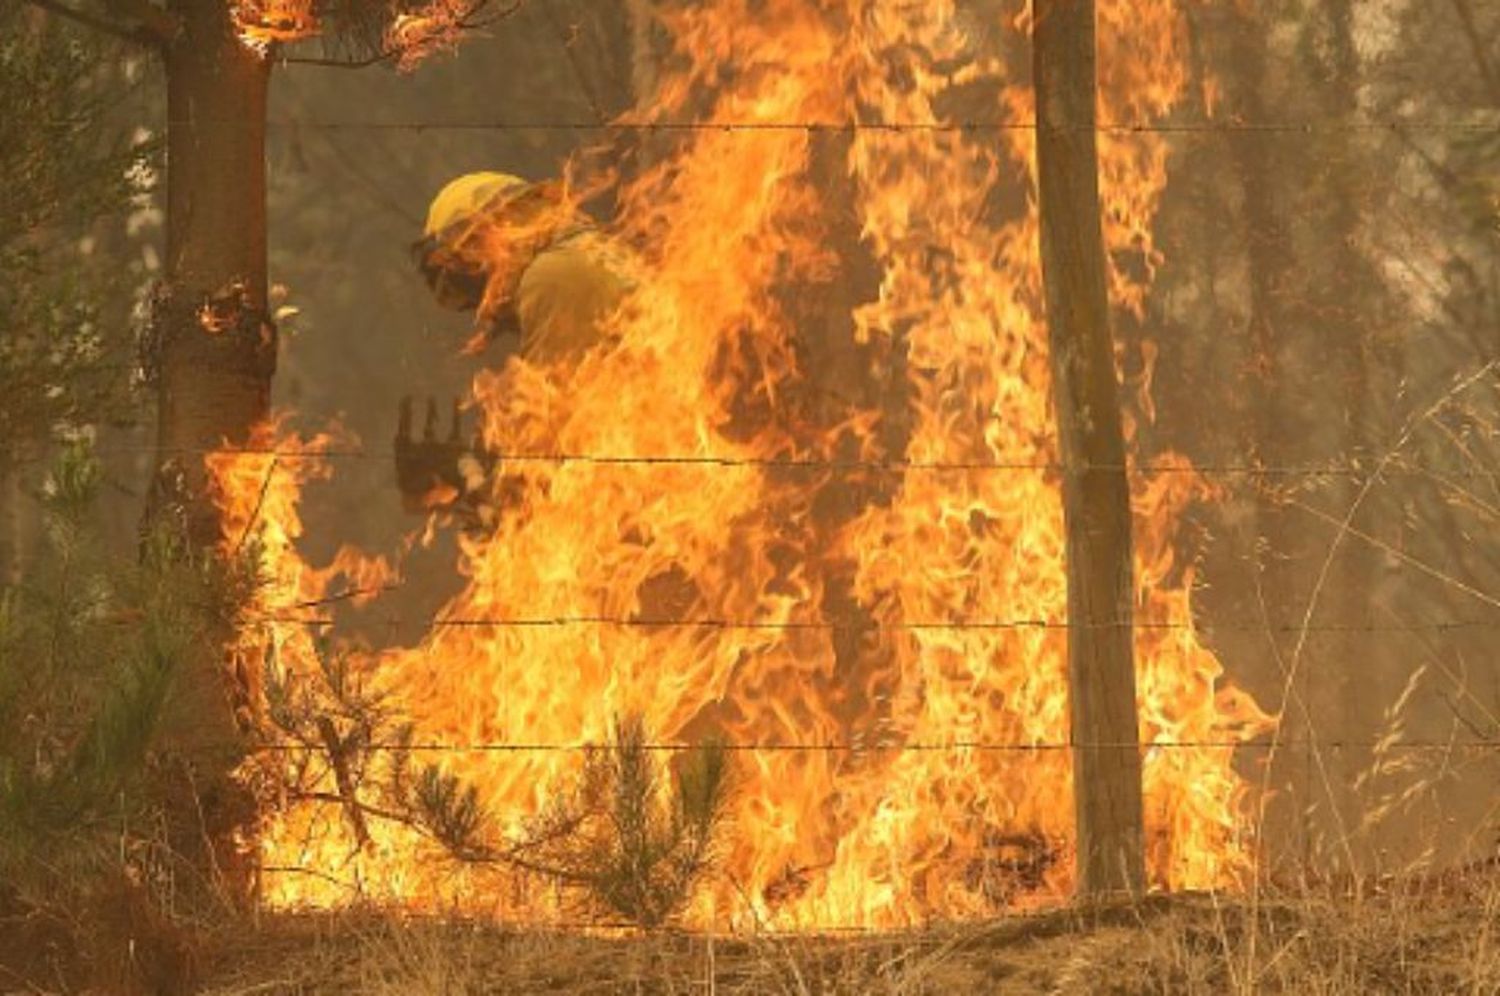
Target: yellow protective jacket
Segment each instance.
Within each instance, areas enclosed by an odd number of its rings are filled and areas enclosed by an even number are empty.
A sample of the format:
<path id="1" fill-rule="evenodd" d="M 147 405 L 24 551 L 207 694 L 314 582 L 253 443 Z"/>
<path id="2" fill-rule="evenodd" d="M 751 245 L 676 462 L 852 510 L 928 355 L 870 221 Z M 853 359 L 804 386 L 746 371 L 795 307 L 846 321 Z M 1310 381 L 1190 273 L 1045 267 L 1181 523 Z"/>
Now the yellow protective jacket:
<path id="1" fill-rule="evenodd" d="M 612 263 L 610 251 L 599 234 L 585 228 L 564 236 L 538 252 L 523 271 L 515 288 L 513 305 L 521 339 L 521 355 L 529 361 L 544 363 L 578 355 L 601 340 L 604 324 L 619 305 L 628 285 Z"/>
<path id="2" fill-rule="evenodd" d="M 474 346 L 505 330 L 520 332 L 522 356 L 536 362 L 549 362 L 580 353 L 600 340 L 601 325 L 618 305 L 626 289 L 619 254 L 584 219 L 553 216 L 559 227 L 521 265 L 518 272 L 510 269 L 510 261 L 491 257 L 486 238 L 489 223 L 509 219 L 511 225 L 528 217 L 547 220 L 556 184 L 535 184 L 505 173 L 480 172 L 463 175 L 447 184 L 429 206 L 423 238 L 414 248 L 418 263 L 438 302 L 447 307 L 463 310 L 475 309 L 484 328 Z M 524 220 L 519 222 L 517 239 L 529 241 Z"/>

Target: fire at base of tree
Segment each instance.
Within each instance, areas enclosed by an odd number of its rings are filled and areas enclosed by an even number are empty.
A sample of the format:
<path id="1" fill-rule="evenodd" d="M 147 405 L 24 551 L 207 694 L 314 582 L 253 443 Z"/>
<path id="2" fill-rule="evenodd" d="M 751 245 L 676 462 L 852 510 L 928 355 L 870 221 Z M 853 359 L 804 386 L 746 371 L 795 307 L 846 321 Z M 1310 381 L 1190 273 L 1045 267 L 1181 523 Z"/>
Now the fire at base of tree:
<path id="1" fill-rule="evenodd" d="M 1495 13 L 1469 0 L 1330 0 L 1320 5 L 1144 0 L 635 0 L 607 6 L 582 0 L 26 0 L 0 15 L 0 164 L 0 378 L 0 992 L 1069 992 L 1496 991 L 1500 756 L 1500 451 Z"/>

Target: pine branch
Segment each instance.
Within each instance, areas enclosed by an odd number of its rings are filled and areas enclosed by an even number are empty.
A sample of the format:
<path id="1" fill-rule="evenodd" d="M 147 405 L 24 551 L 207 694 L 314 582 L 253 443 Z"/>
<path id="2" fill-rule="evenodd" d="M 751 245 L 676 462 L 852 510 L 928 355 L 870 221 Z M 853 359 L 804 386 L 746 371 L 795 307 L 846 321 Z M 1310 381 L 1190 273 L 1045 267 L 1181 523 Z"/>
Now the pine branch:
<path id="1" fill-rule="evenodd" d="M 357 738 L 341 738 L 330 716 L 324 715 L 317 718 L 318 731 L 333 768 L 339 797 L 354 834 L 358 846 L 362 848 L 369 843 L 370 837 L 361 809 L 357 804 L 357 788 L 349 762 L 349 755 L 358 748 Z"/>
<path id="2" fill-rule="evenodd" d="M 417 829 L 423 829 L 412 815 L 357 799 L 343 796 L 338 793 L 314 790 L 300 790 L 288 793 L 288 798 L 294 801 L 307 801 L 339 806 L 347 812 L 354 811 L 358 813 L 361 824 L 368 826 L 363 817 L 369 816 L 392 823 Z"/>

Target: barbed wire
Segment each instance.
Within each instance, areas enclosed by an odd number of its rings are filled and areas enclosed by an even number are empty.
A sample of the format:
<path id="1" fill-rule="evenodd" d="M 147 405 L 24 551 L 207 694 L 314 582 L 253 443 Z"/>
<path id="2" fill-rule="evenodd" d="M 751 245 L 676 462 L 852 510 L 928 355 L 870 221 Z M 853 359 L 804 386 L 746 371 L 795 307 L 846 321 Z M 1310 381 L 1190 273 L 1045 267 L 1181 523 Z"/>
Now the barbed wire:
<path id="1" fill-rule="evenodd" d="M 717 745 L 725 751 L 739 753 L 945 753 L 969 751 L 979 753 L 1048 753 L 1078 750 L 1152 750 L 1259 749 L 1304 749 L 1309 748 L 1407 750 L 1500 750 L 1500 739 L 1411 740 L 1330 738 L 1246 739 L 1222 738 L 1131 742 L 1090 741 L 1080 742 L 1050 741 L 1011 743 L 980 741 L 957 741 L 949 743 L 857 743 L 851 742 L 805 743 L 800 742 L 724 743 Z M 607 742 L 574 742 L 558 743 L 501 741 L 463 744 L 378 742 L 360 744 L 359 750 L 389 753 L 584 753 L 612 748 Z M 319 752 L 325 749 L 320 745 L 296 742 L 277 742 L 252 745 L 250 752 Z M 701 749 L 699 744 L 650 742 L 640 745 L 643 750 L 660 753 L 681 753 Z"/>
<path id="2" fill-rule="evenodd" d="M 697 629 L 794 632 L 799 631 L 853 633 L 870 632 L 979 631 L 1038 630 L 1053 631 L 1129 629 L 1150 631 L 1185 632 L 1352 633 L 1386 634 L 1451 632 L 1468 629 L 1489 631 L 1500 630 L 1500 617 L 1494 620 L 1462 619 L 1383 624 L 1299 623 L 1200 623 L 1144 620 L 1079 622 L 1039 619 L 924 621 L 905 622 L 798 620 L 660 619 L 602 615 L 576 615 L 521 618 L 485 618 L 439 617 L 426 621 L 427 628 L 500 628 L 527 629 L 596 626 L 654 629 Z M 248 622 L 323 627 L 339 625 L 339 620 L 323 616 L 250 614 Z M 332 596 L 317 602 L 342 601 L 347 596 Z M 398 626 L 403 621 L 393 617 L 383 621 Z"/>
<path id="3" fill-rule="evenodd" d="M 1471 466 L 1438 469 L 1407 461 L 1374 469 L 1351 463 L 1284 465 L 1227 462 L 1135 463 L 1067 463 L 1060 461 L 931 460 L 892 460 L 798 457 L 767 457 L 679 454 L 596 454 L 577 452 L 520 452 L 493 454 L 503 463 L 579 464 L 601 466 L 659 466 L 825 470 L 898 473 L 917 472 L 1017 472 L 1062 473 L 1071 470 L 1137 473 L 1155 475 L 1212 475 L 1268 477 L 1380 477 L 1429 476 L 1439 473 L 1451 478 L 1480 478 L 1500 482 L 1500 471 Z M 395 460 L 395 451 L 332 448 L 304 449 L 241 447 L 140 447 L 99 448 L 91 452 L 100 459 L 154 455 L 167 458 L 192 456 L 261 457 L 285 461 L 322 460 Z M 51 458 L 39 453 L 15 457 L 11 463 L 47 463 Z"/>
<path id="4" fill-rule="evenodd" d="M 794 132 L 839 134 L 872 133 L 953 133 L 1037 131 L 1037 121 L 804 121 L 600 121 L 414 120 L 331 120 L 272 118 L 264 123 L 272 128 L 336 131 L 521 131 L 542 132 L 779 133 Z M 1320 132 L 1360 132 L 1494 134 L 1500 124 L 1470 121 L 1379 121 L 1366 119 L 1283 122 L 1154 123 L 1098 122 L 1093 125 L 1059 126 L 1051 130 L 1127 134 L 1215 134 L 1256 133 L 1309 134 Z M 168 120 L 168 124 L 203 124 L 259 126 L 259 122 L 236 119 L 194 119 Z"/>

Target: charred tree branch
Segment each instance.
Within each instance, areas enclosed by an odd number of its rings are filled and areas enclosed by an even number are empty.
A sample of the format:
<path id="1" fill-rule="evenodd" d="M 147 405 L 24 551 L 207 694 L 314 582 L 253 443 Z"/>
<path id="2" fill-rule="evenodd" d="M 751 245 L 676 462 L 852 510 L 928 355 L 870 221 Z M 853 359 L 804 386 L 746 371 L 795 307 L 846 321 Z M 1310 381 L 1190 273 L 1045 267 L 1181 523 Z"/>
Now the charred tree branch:
<path id="1" fill-rule="evenodd" d="M 349 756 L 355 745 L 340 736 L 331 718 L 325 715 L 317 718 L 318 731 L 334 772 L 338 793 L 358 846 L 362 848 L 368 843 L 370 838 L 361 807 L 356 804 L 358 797 L 356 785 L 349 763 Z"/>
<path id="2" fill-rule="evenodd" d="M 419 823 L 413 816 L 366 802 L 356 798 L 346 797 L 338 793 L 314 790 L 293 792 L 288 797 L 294 801 L 302 801 L 320 803 L 339 807 L 347 813 L 357 813 L 352 819 L 357 819 L 359 825 L 368 827 L 364 817 L 370 817 L 415 829 L 421 829 Z"/>
<path id="3" fill-rule="evenodd" d="M 370 56 L 359 59 L 345 59 L 311 56 L 282 56 L 274 60 L 283 65 L 303 65 L 315 67 L 352 70 L 363 69 L 398 60 L 411 50 L 411 46 L 397 46 L 383 49 Z M 458 22 L 457 28 L 461 32 L 477 31 L 508 18 L 519 12 L 526 0 L 515 0 L 508 6 L 489 17 L 469 19 L 489 5 L 489 0 L 480 0 L 468 16 Z"/>
<path id="4" fill-rule="evenodd" d="M 575 46 L 574 27 L 563 22 L 555 5 L 544 5 L 544 11 L 558 38 L 561 47 L 570 67 L 573 77 L 596 119 L 602 124 L 607 123 L 610 117 L 605 111 L 596 89 L 589 79 Z"/>
<path id="5" fill-rule="evenodd" d="M 25 0 L 30 4 L 44 11 L 123 41 L 160 50 L 164 47 L 167 40 L 148 27 L 143 25 L 132 26 L 116 22 L 73 7 L 58 0 Z"/>
<path id="6" fill-rule="evenodd" d="M 394 60 L 402 53 L 402 49 L 388 49 L 363 59 L 342 59 L 323 57 L 299 56 L 283 56 L 275 60 L 279 65 L 304 65 L 318 67 L 355 70 L 367 68 Z"/>

